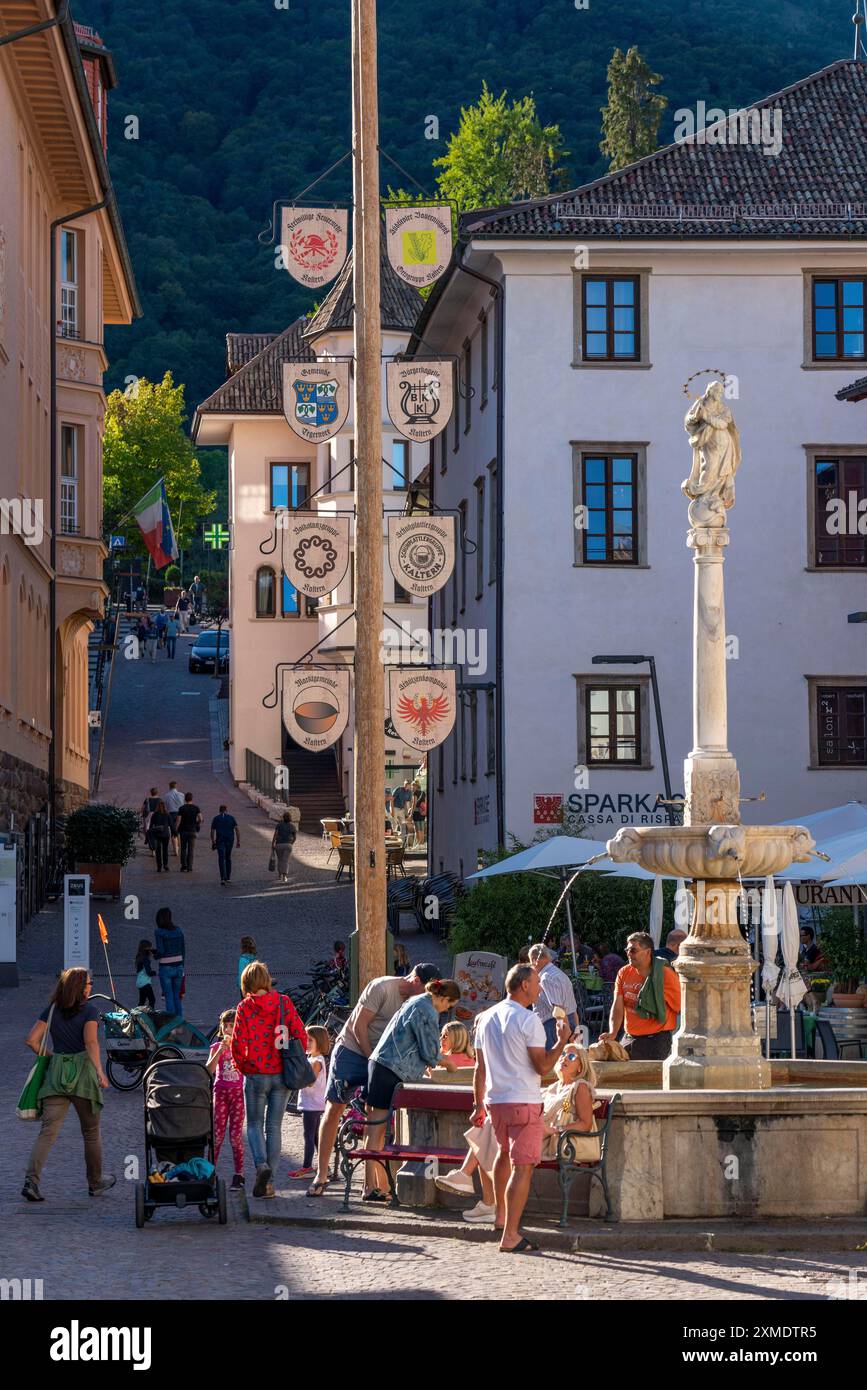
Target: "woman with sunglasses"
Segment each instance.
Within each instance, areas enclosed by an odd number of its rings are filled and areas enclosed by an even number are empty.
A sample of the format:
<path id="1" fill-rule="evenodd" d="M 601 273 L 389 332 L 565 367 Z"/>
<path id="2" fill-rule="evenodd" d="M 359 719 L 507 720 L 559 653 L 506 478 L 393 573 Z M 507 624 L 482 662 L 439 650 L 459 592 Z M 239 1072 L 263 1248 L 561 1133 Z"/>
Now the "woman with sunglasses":
<path id="1" fill-rule="evenodd" d="M 572 1131 L 589 1135 L 596 1129 L 593 1110 L 597 1078 L 592 1062 L 586 1050 L 574 1043 L 568 1043 L 555 1066 L 556 1082 L 543 1089 L 542 1094 L 545 1135 L 543 1143 L 543 1158 L 556 1158 L 560 1135 Z M 596 1161 L 599 1156 L 599 1139 L 588 1139 L 581 1142 L 586 1151 L 582 1156 L 583 1161 Z"/>
<path id="2" fill-rule="evenodd" d="M 29 1158 L 22 1196 L 30 1202 L 43 1202 L 39 1184 L 44 1163 L 59 1134 L 70 1105 L 76 1109 L 83 1137 L 88 1189 L 91 1196 L 101 1195 L 115 1185 L 116 1177 L 103 1174 L 100 1128 L 101 1093 L 109 1084 L 102 1065 L 97 1034 L 100 1011 L 91 1000 L 92 980 L 87 970 L 77 967 L 61 972 L 48 1004 L 26 1038 L 26 1045 L 38 1054 L 47 1030 L 46 1048 L 50 1061 L 37 1101 L 41 1116 L 41 1129 Z"/>

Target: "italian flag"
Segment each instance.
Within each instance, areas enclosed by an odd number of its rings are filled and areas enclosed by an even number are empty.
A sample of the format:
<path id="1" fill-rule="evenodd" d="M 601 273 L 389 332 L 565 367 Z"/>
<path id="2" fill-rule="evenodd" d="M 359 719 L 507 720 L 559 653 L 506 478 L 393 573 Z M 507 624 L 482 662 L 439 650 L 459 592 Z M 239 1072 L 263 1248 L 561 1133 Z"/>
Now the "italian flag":
<path id="1" fill-rule="evenodd" d="M 132 514 L 135 518 L 141 530 L 144 542 L 157 569 L 164 567 L 179 556 L 168 506 L 164 481 L 160 479 L 145 495 L 133 509 Z"/>

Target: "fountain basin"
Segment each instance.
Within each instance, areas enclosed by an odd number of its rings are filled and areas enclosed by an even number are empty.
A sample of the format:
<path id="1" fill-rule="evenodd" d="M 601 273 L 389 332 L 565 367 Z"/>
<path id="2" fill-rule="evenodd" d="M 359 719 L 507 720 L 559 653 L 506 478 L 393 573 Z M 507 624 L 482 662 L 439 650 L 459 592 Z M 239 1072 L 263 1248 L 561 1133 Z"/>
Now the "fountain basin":
<path id="1" fill-rule="evenodd" d="M 622 827 L 605 847 L 615 863 L 634 862 L 653 873 L 698 880 L 736 880 L 740 877 L 762 877 L 780 872 L 794 863 L 807 862 L 815 842 L 805 826 L 688 825 L 682 826 Z"/>

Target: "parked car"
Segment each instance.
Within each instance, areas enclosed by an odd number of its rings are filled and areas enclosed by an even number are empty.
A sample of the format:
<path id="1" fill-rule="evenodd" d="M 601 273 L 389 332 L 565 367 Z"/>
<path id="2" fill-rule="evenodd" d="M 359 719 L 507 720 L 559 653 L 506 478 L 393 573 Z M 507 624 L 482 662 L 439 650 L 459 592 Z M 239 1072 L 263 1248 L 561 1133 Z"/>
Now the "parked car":
<path id="1" fill-rule="evenodd" d="M 226 672 L 229 662 L 229 643 L 230 635 L 228 630 L 211 628 L 202 632 L 197 636 L 190 652 L 189 661 L 189 671 L 194 673 L 206 670 Z M 219 654 L 218 651 L 218 636 L 219 638 Z"/>

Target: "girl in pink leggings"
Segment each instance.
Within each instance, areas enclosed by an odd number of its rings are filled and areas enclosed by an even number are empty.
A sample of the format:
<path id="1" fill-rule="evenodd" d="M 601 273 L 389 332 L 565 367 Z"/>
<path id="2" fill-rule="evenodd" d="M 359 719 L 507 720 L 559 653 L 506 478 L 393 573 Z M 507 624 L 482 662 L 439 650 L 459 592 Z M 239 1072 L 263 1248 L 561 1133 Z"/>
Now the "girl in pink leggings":
<path id="1" fill-rule="evenodd" d="M 230 1048 L 236 1013 L 235 1008 L 222 1012 L 219 1020 L 220 1038 L 212 1045 L 206 1068 L 215 1076 L 213 1096 L 214 1112 L 215 1166 L 218 1160 L 228 1126 L 235 1170 L 231 1185 L 234 1190 L 244 1187 L 244 1095 L 243 1078 L 233 1064 Z"/>

